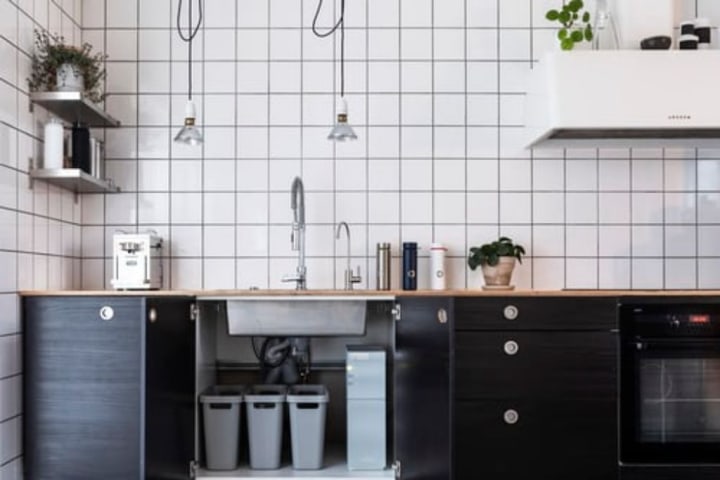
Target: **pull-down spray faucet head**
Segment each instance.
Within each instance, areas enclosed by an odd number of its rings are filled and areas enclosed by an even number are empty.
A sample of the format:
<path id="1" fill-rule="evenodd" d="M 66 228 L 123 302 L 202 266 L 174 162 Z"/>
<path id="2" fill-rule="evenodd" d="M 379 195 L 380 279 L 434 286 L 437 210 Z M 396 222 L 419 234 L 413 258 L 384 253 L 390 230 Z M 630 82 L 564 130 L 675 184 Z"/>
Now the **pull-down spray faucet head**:
<path id="1" fill-rule="evenodd" d="M 299 177 L 295 177 L 292 183 L 291 190 L 291 209 L 293 210 L 292 241 L 292 247 L 296 252 L 300 247 L 300 232 L 305 230 L 305 216 L 304 193 L 304 186 L 302 181 Z"/>

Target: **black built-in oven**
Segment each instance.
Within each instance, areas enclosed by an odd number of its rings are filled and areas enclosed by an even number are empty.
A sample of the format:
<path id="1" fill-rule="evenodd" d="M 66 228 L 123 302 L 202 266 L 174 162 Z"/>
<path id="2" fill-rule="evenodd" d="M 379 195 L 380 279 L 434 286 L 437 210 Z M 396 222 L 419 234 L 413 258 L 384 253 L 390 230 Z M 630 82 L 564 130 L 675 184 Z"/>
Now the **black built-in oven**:
<path id="1" fill-rule="evenodd" d="M 720 478 L 720 298 L 684 297 L 660 298 L 650 299 L 628 299 L 620 302 L 620 399 L 619 408 L 620 450 L 619 455 L 620 465 L 634 473 L 626 478 L 659 478 L 653 474 L 642 475 L 644 465 L 649 473 L 663 471 L 662 467 L 673 468 L 684 479 L 694 478 L 695 471 L 704 478 Z"/>

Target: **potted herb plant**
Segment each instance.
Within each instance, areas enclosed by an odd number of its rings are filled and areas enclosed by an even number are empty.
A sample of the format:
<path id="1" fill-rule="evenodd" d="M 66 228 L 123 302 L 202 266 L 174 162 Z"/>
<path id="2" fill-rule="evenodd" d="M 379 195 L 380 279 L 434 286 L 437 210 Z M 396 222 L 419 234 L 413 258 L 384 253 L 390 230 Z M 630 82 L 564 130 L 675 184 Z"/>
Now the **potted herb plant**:
<path id="1" fill-rule="evenodd" d="M 103 67 L 104 60 L 108 57 L 99 53 L 92 54 L 92 46 L 85 42 L 81 47 L 77 47 L 65 44 L 63 37 L 50 34 L 45 31 L 35 30 L 35 49 L 32 56 L 31 77 L 27 80 L 31 91 L 82 91 L 86 98 L 95 103 L 101 102 L 105 98 L 105 94 L 101 93 L 102 82 L 106 73 Z"/>
<path id="2" fill-rule="evenodd" d="M 513 243 L 512 239 L 502 236 L 498 240 L 493 242 L 484 244 L 479 247 L 471 247 L 468 259 L 468 265 L 474 272 L 478 266 L 482 266 L 482 271 L 485 282 L 485 287 L 494 288 L 510 288 L 510 282 L 515 264 L 516 260 L 521 263 L 525 250 L 521 245 Z"/>
<path id="3" fill-rule="evenodd" d="M 563 1 L 563 6 L 559 9 L 551 9 L 546 12 L 546 19 L 552 22 L 558 22 L 560 25 L 557 35 L 562 50 L 572 50 L 576 44 L 585 41 L 592 42 L 593 38 L 593 29 L 591 23 L 591 16 L 589 12 L 584 10 L 584 4 L 582 0 L 571 0 L 567 2 Z"/>

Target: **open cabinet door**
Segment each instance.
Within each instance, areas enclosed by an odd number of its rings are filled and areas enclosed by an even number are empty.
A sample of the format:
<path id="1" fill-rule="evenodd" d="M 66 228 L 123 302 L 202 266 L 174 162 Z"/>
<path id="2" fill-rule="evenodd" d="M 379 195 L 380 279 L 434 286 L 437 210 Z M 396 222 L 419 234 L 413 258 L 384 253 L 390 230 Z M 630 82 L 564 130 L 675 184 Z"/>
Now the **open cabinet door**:
<path id="1" fill-rule="evenodd" d="M 402 480 L 447 480 L 453 478 L 452 463 L 452 417 L 451 406 L 453 379 L 452 331 L 453 317 L 452 298 L 442 297 L 426 298 L 405 297 L 399 299 L 400 315 L 396 322 L 394 382 L 395 398 L 394 412 L 395 452 Z"/>

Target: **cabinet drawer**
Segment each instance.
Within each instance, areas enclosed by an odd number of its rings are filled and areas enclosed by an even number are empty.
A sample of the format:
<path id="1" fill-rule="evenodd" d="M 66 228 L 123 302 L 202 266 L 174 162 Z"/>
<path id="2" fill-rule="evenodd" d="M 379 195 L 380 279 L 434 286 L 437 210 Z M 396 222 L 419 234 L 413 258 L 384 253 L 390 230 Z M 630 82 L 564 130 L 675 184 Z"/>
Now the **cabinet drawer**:
<path id="1" fill-rule="evenodd" d="M 456 399 L 490 399 L 531 396 L 537 399 L 605 399 L 612 400 L 616 399 L 617 342 L 616 335 L 610 332 L 457 332 L 455 342 L 455 379 Z"/>
<path id="2" fill-rule="evenodd" d="M 455 425 L 456 480 L 494 479 L 525 480 L 537 478 L 557 480 L 608 480 L 617 478 L 618 463 L 617 456 L 616 405 L 614 401 L 604 401 L 570 402 L 561 400 L 551 401 L 537 401 L 533 399 L 522 401 L 455 402 Z"/>
<path id="3" fill-rule="evenodd" d="M 617 327 L 617 299 L 613 297 L 497 297 L 467 298 L 461 297 L 456 299 L 455 306 L 456 330 L 609 330 Z"/>

